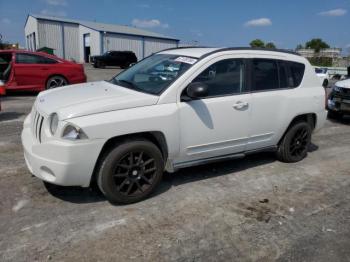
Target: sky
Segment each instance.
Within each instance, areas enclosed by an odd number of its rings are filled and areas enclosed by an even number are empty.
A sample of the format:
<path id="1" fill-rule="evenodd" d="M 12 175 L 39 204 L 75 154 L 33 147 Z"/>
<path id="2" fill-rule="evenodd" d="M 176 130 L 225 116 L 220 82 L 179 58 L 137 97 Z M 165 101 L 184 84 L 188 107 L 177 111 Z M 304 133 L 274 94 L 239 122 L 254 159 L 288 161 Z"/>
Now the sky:
<path id="1" fill-rule="evenodd" d="M 259 38 L 266 42 L 273 42 L 278 48 L 293 49 L 299 44 L 303 44 L 313 38 L 323 38 L 330 46 L 343 48 L 345 53 L 350 53 L 350 0 L 296 0 L 292 1 L 278 0 L 246 0 L 242 1 L 230 0 L 217 0 L 213 1 L 199 0 L 122 0 L 100 0 L 96 1 L 68 0 L 0 0 L 0 32 L 3 41 L 18 42 L 24 47 L 24 25 L 28 14 L 38 14 L 90 21 L 134 26 L 180 39 L 183 43 L 190 44 L 196 41 L 202 46 L 248 46 L 251 40 Z"/>

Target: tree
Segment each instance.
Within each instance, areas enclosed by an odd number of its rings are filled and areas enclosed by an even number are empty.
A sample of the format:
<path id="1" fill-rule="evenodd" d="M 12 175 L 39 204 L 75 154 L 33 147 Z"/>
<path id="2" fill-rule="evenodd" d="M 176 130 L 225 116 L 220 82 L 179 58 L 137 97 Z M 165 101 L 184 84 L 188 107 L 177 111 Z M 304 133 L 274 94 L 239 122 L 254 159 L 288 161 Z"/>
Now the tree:
<path id="1" fill-rule="evenodd" d="M 316 53 L 319 53 L 321 49 L 327 48 L 331 47 L 328 44 L 321 39 L 320 38 L 316 38 L 311 40 L 307 42 L 306 41 L 305 47 L 307 48 L 314 49 Z"/>
<path id="2" fill-rule="evenodd" d="M 253 47 L 263 48 L 265 47 L 265 43 L 261 40 L 260 39 L 256 39 L 250 42 L 250 46 Z"/>
<path id="3" fill-rule="evenodd" d="M 333 64 L 332 58 L 328 57 L 311 57 L 313 58 L 309 58 L 310 63 L 314 66 L 327 67 L 331 67 Z"/>
<path id="4" fill-rule="evenodd" d="M 303 49 L 305 47 L 301 44 L 298 44 L 296 48 L 296 50 Z"/>
<path id="5" fill-rule="evenodd" d="M 270 42 L 268 42 L 265 46 L 265 48 L 272 49 L 276 49 L 276 47 L 274 43 Z"/>

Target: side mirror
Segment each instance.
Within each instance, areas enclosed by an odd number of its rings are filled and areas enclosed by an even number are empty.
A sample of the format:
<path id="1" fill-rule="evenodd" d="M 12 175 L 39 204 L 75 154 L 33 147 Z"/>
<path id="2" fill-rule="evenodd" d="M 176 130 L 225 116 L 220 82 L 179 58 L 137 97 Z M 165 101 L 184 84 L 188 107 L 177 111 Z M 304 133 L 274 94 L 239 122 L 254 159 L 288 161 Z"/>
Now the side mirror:
<path id="1" fill-rule="evenodd" d="M 202 98 L 208 96 L 208 87 L 206 84 L 198 82 L 199 83 L 192 83 L 188 85 L 186 89 L 187 93 L 187 95 L 191 98 L 195 99 Z"/>

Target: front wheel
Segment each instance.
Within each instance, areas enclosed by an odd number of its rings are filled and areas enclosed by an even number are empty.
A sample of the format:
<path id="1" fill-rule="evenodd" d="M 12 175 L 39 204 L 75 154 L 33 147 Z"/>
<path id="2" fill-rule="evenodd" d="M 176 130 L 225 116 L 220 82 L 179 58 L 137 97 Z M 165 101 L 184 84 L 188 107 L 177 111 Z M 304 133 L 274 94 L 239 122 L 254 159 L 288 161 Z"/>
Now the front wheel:
<path id="1" fill-rule="evenodd" d="M 141 140 L 127 141 L 120 143 L 107 153 L 103 159 L 100 166 L 97 177 L 97 183 L 100 189 L 106 197 L 111 203 L 127 204 L 136 202 L 145 199 L 148 195 L 152 193 L 161 180 L 164 168 L 164 163 L 162 155 L 158 147 L 149 141 L 139 139 Z"/>
<path id="2" fill-rule="evenodd" d="M 310 125 L 305 122 L 298 122 L 288 129 L 287 133 L 284 136 L 278 147 L 277 153 L 277 157 L 280 161 L 290 163 L 296 162 L 300 161 L 306 157 L 311 141 L 311 135 L 312 131 Z"/>
<path id="3" fill-rule="evenodd" d="M 94 68 L 105 68 L 105 64 L 101 61 L 95 61 L 94 64 Z"/>
<path id="4" fill-rule="evenodd" d="M 122 69 L 127 69 L 130 65 L 130 63 L 126 63 L 122 65 L 119 67 Z"/>

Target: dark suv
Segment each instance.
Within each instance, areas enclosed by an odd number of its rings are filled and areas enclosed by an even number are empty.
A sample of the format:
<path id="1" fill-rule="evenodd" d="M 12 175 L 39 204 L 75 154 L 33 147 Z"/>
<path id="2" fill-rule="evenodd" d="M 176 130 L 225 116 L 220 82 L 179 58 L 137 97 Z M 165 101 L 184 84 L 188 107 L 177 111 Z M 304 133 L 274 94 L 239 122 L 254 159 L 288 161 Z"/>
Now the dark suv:
<path id="1" fill-rule="evenodd" d="M 137 58 L 134 52 L 130 51 L 109 51 L 100 56 L 92 56 L 91 58 L 91 62 L 95 68 L 102 68 L 106 66 L 119 66 L 122 68 L 126 68 L 130 66 L 130 64 L 135 63 L 137 62 Z"/>

